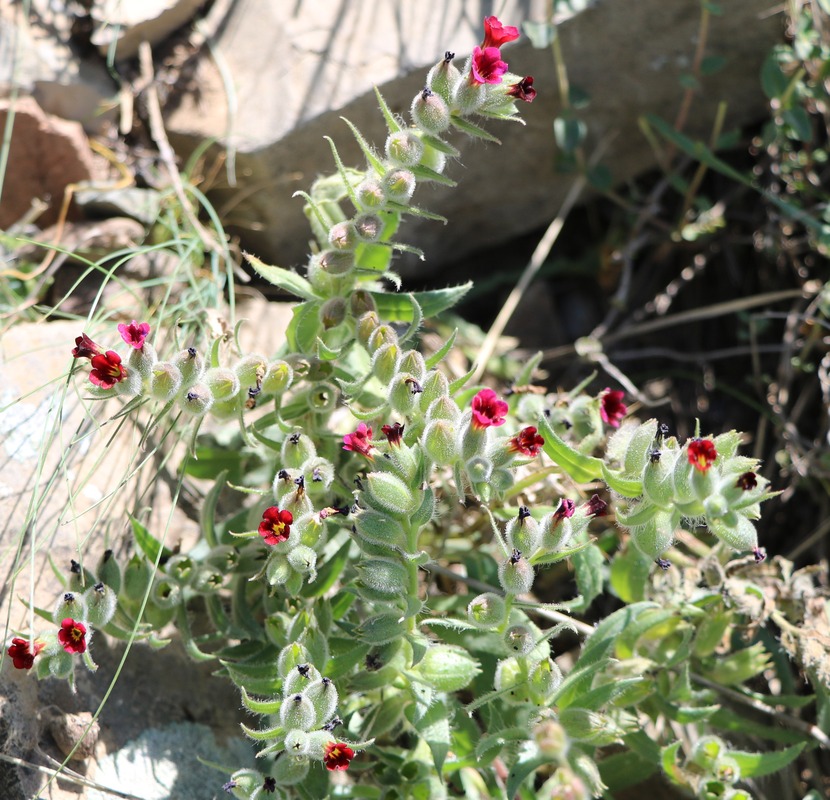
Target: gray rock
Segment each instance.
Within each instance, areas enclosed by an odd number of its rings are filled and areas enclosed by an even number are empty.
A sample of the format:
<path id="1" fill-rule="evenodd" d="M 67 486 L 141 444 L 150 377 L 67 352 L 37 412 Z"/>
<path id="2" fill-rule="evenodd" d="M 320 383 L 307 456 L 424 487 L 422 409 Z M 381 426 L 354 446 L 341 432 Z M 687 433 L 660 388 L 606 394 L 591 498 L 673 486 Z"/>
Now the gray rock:
<path id="1" fill-rule="evenodd" d="M 238 0 L 214 46 L 229 75 L 228 86 L 210 58 L 203 56 L 198 73 L 199 95 L 188 96 L 167 116 L 172 141 L 185 154 L 211 136 L 235 153 L 237 186 L 216 186 L 210 196 L 218 206 L 233 205 L 229 220 L 247 248 L 267 261 L 286 267 L 304 263 L 310 234 L 295 190 L 308 188 L 317 175 L 335 170 L 324 134 L 334 137 L 346 165 L 361 165 L 364 160 L 340 116 L 351 119 L 377 147 L 383 144 L 385 129 L 371 87 L 378 85 L 393 110 L 405 115 L 413 97 L 423 84 L 426 70 L 450 48 L 462 59 L 482 38 L 482 18 L 493 10 L 488 6 L 447 0 L 400 4 L 360 1 L 344 4 L 331 0 L 292 5 L 290 10 L 257 0 Z M 486 123 L 503 142 L 501 148 L 457 136 L 453 143 L 462 150 L 461 163 L 449 165 L 448 174 L 462 183 L 458 189 L 420 186 L 413 202 L 449 217 L 449 225 L 409 219 L 399 237 L 426 250 L 427 265 L 401 259 L 397 269 L 434 272 L 446 262 L 546 224 L 555 216 L 573 180 L 556 172 L 552 121 L 561 108 L 550 50 L 536 50 L 525 40 L 502 51 L 513 72 L 534 75 L 537 101 L 521 110 L 527 126 Z M 615 183 L 627 180 L 655 163 L 652 149 L 637 126 L 641 115 L 654 111 L 673 123 L 683 92 L 678 79 L 689 67 L 698 34 L 700 7 L 698 0 L 602 0 L 559 25 L 559 33 L 571 82 L 590 94 L 591 106 L 582 114 L 589 126 L 588 150 L 608 139 L 605 162 L 612 167 Z M 703 81 L 685 131 L 691 135 L 708 137 L 718 101 L 728 102 L 727 128 L 756 119 L 767 109 L 757 76 L 765 53 L 781 37 L 781 22 L 775 15 L 762 15 L 755 0 L 732 0 L 711 20 L 706 55 L 726 57 L 726 68 Z M 499 16 L 506 25 L 544 19 L 544 3 L 510 0 L 500 5 Z"/>

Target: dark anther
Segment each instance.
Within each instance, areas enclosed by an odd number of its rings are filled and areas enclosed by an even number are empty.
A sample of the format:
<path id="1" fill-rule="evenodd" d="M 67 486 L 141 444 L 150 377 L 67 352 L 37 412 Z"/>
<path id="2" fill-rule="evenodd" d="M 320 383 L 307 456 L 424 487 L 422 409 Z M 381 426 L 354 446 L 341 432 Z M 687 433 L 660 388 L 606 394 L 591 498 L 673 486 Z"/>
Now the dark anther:
<path id="1" fill-rule="evenodd" d="M 671 566 L 671 562 L 669 560 L 658 557 L 655 562 L 660 568 L 660 569 L 664 571 L 668 570 Z"/>
<path id="2" fill-rule="evenodd" d="M 756 564 L 762 563 L 766 558 L 766 554 L 760 547 L 755 547 L 753 550 L 754 559 Z"/>
<path id="3" fill-rule="evenodd" d="M 222 790 L 228 794 L 232 793 L 232 790 L 238 786 L 237 782 L 232 780 L 222 785 Z"/>
<path id="4" fill-rule="evenodd" d="M 288 437 L 288 441 L 293 444 L 298 444 L 300 440 L 301 436 L 301 434 L 297 432 L 298 433 L 294 433 Z"/>
<path id="5" fill-rule="evenodd" d="M 73 574 L 81 574 L 81 567 L 79 563 L 73 559 L 70 562 L 70 572 Z"/>
<path id="6" fill-rule="evenodd" d="M 656 436 L 656 441 L 659 443 L 664 438 L 668 436 L 669 432 L 669 426 L 665 423 L 661 423 L 658 428 Z"/>
<path id="7" fill-rule="evenodd" d="M 290 481 L 290 476 L 288 472 L 284 469 L 279 471 L 277 477 L 282 480 L 286 481 Z"/>
<path id="8" fill-rule="evenodd" d="M 429 88 L 425 86 L 422 91 L 421 94 L 422 100 L 426 101 L 429 97 L 433 95 L 433 93 Z"/>
<path id="9" fill-rule="evenodd" d="M 518 518 L 520 522 L 527 518 L 531 516 L 531 514 L 527 506 L 520 506 L 518 513 Z"/>
<path id="10" fill-rule="evenodd" d="M 103 582 L 98 582 L 100 583 L 95 584 L 93 588 L 95 592 L 99 593 L 103 593 L 105 590 L 105 586 Z"/>
<path id="11" fill-rule="evenodd" d="M 381 668 L 383 664 L 380 658 L 377 654 L 370 653 L 366 656 L 365 663 L 367 669 L 371 671 L 375 671 Z"/>
<path id="12" fill-rule="evenodd" d="M 455 53 L 451 51 L 447 50 L 449 51 L 445 51 L 444 60 L 444 61 L 448 63 L 454 59 L 455 57 Z"/>
<path id="13" fill-rule="evenodd" d="M 305 484 L 305 479 L 303 475 L 301 475 L 297 478 L 293 480 L 294 484 L 298 486 L 298 488 L 303 489 Z"/>
<path id="14" fill-rule="evenodd" d="M 312 471 L 312 482 L 321 482 L 322 478 L 319 467 L 315 467 Z"/>
<path id="15" fill-rule="evenodd" d="M 327 688 L 332 685 L 332 680 L 326 677 L 323 677 L 321 680 L 324 686 Z"/>
<path id="16" fill-rule="evenodd" d="M 187 350 L 189 358 L 193 359 L 197 356 L 197 352 L 195 348 L 190 346 Z"/>
<path id="17" fill-rule="evenodd" d="M 566 430 L 570 430 L 573 426 L 573 425 L 569 420 L 565 419 L 561 420 L 562 425 L 564 426 Z"/>
<path id="18" fill-rule="evenodd" d="M 63 598 L 65 603 L 73 603 L 75 600 L 75 596 L 72 592 L 69 592 L 65 593 Z"/>
<path id="19" fill-rule="evenodd" d="M 323 730 L 330 732 L 336 727 L 342 724 L 342 721 L 339 717 L 335 716 L 328 722 L 323 725 Z"/>
<path id="20" fill-rule="evenodd" d="M 546 418 L 550 418 L 551 414 L 551 409 L 547 408 L 546 407 L 543 411 L 543 413 Z"/>
<path id="21" fill-rule="evenodd" d="M 197 399 L 197 395 L 193 392 L 192 391 L 188 391 L 186 395 L 186 400 L 190 402 L 191 402 Z"/>
<path id="22" fill-rule="evenodd" d="M 661 455 L 661 451 L 657 449 L 652 449 L 649 454 L 649 459 L 651 463 L 656 463 L 660 461 Z"/>
<path id="23" fill-rule="evenodd" d="M 106 562 L 110 560 L 111 557 L 112 559 L 113 554 L 113 550 L 111 549 L 106 549 L 103 555 L 103 561 Z"/>
<path id="24" fill-rule="evenodd" d="M 302 694 L 298 693 L 291 698 L 294 703 L 299 705 L 302 702 L 303 698 Z"/>
<path id="25" fill-rule="evenodd" d="M 412 394 L 418 394 L 423 392 L 423 388 L 418 381 L 412 378 L 407 378 L 405 381 L 406 384 L 410 386 L 410 390 Z"/>
<path id="26" fill-rule="evenodd" d="M 356 476 L 354 480 L 354 482 L 359 490 L 363 492 L 363 485 L 360 477 Z"/>
<path id="27" fill-rule="evenodd" d="M 267 793 L 274 793 L 276 790 L 276 778 L 269 776 L 265 778 L 262 787 L 263 791 Z"/>
<path id="28" fill-rule="evenodd" d="M 509 560 L 511 564 L 517 564 L 521 559 L 521 551 L 514 548 L 511 555 Z"/>
<path id="29" fill-rule="evenodd" d="M 310 664 L 299 664 L 296 668 L 299 673 L 304 677 L 308 677 L 310 670 Z"/>

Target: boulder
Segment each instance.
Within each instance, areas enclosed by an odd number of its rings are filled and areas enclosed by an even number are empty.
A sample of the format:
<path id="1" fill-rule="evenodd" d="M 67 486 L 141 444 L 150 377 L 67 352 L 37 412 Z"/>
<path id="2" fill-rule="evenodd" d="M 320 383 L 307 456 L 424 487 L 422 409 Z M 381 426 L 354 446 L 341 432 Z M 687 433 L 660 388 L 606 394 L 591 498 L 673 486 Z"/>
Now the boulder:
<path id="1" fill-rule="evenodd" d="M 304 264 L 310 235 L 300 201 L 291 195 L 335 168 L 325 134 L 333 137 L 346 164 L 361 165 L 364 160 L 340 116 L 350 118 L 376 146 L 382 146 L 386 133 L 372 88 L 377 85 L 394 111 L 405 116 L 414 94 L 423 86 L 426 70 L 449 50 L 456 52 L 458 65 L 482 39 L 482 12 L 471 14 L 463 0 L 431 0 L 402 4 L 358 2 L 345 4 L 332 0 L 281 6 L 256 0 L 239 0 L 233 7 L 215 44 L 216 59 L 204 53 L 197 69 L 198 94 L 186 94 L 166 116 L 172 141 L 183 156 L 210 137 L 231 154 L 225 185 L 216 184 L 210 196 L 219 207 L 233 208 L 227 221 L 246 247 L 267 261 L 284 266 Z M 534 49 L 525 38 L 502 49 L 513 72 L 535 76 L 536 102 L 521 109 L 527 126 L 485 123 L 504 142 L 500 147 L 456 136 L 453 142 L 462 152 L 459 164 L 449 164 L 448 173 L 462 184 L 454 190 L 428 185 L 417 190 L 414 202 L 449 218 L 449 225 L 410 218 L 402 229 L 400 238 L 426 250 L 426 265 L 403 257 L 396 267 L 408 275 L 432 273 L 451 260 L 546 224 L 555 216 L 573 180 L 557 172 L 552 122 L 562 107 L 550 50 Z M 641 116 L 654 111 L 673 123 L 684 93 L 680 78 L 689 70 L 699 33 L 700 3 L 696 0 L 666 3 L 661 0 L 604 0 L 559 23 L 559 35 L 571 83 L 590 95 L 590 105 L 579 114 L 589 127 L 588 153 L 601 141 L 608 143 L 604 162 L 612 169 L 614 183 L 621 183 L 655 164 L 654 153 L 637 125 Z M 727 102 L 726 127 L 748 123 L 763 115 L 767 107 L 759 82 L 759 69 L 768 49 L 781 38 L 781 18 L 763 11 L 754 0 L 730 0 L 710 22 L 705 55 L 726 58 L 723 70 L 703 80 L 685 130 L 692 136 L 709 137 L 717 103 Z M 500 18 L 506 25 L 543 20 L 545 3 L 508 0 L 500 6 Z"/>

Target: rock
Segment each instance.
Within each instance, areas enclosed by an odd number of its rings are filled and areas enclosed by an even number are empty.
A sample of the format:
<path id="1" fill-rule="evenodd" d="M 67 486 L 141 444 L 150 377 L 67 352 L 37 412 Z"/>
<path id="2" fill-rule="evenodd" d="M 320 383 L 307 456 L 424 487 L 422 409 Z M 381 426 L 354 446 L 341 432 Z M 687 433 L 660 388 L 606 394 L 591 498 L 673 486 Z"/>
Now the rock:
<path id="1" fill-rule="evenodd" d="M 140 42 L 146 41 L 153 45 L 165 39 L 171 33 L 193 17 L 206 0 L 95 0 L 89 12 L 96 25 L 91 37 L 92 43 L 98 46 L 102 54 L 107 54 L 115 41 L 115 60 L 121 60 L 136 57 Z"/>
<path id="2" fill-rule="evenodd" d="M 347 166 L 365 163 L 340 115 L 350 118 L 376 146 L 382 145 L 386 132 L 372 89 L 377 84 L 394 112 L 406 115 L 412 98 L 423 85 L 426 71 L 448 49 L 456 51 L 458 65 L 482 38 L 481 14 L 470 15 L 463 0 L 427 0 L 408 4 L 340 3 L 333 0 L 296 4 L 290 9 L 253 0 L 238 0 L 214 46 L 236 91 L 231 118 L 224 80 L 206 53 L 202 56 L 197 75 L 198 94 L 186 95 L 167 119 L 172 142 L 184 154 L 211 137 L 235 152 L 237 186 L 216 187 L 210 196 L 217 205 L 234 202 L 233 216 L 245 248 L 267 261 L 286 267 L 305 263 L 310 234 L 296 190 L 307 189 L 318 174 L 335 171 L 325 134 L 333 137 Z M 461 182 L 456 190 L 423 185 L 414 202 L 449 218 L 449 226 L 409 218 L 400 237 L 426 250 L 427 265 L 402 257 L 396 267 L 408 274 L 434 274 L 446 262 L 547 224 L 556 214 L 574 179 L 556 172 L 552 121 L 562 108 L 550 49 L 536 50 L 525 39 L 502 50 L 513 71 L 535 76 L 536 102 L 521 109 L 528 126 L 485 123 L 504 143 L 498 147 L 456 136 L 452 142 L 462 150 L 461 164 L 450 164 L 448 174 Z M 591 105 L 580 115 L 589 127 L 588 153 L 601 141 L 608 143 L 605 159 L 617 184 L 654 165 L 653 151 L 637 126 L 641 115 L 654 111 L 672 122 L 682 99 L 681 75 L 687 70 L 697 42 L 700 8 L 698 2 L 666 3 L 661 0 L 602 0 L 560 24 L 559 34 L 571 82 L 590 95 Z M 706 55 L 726 57 L 726 69 L 703 80 L 685 131 L 691 135 L 708 137 L 718 101 L 728 102 L 727 128 L 757 119 L 768 108 L 757 77 L 766 52 L 781 36 L 781 21 L 773 15 L 762 16 L 755 0 L 736 0 L 722 5 L 723 15 L 711 17 Z M 544 19 L 544 3 L 509 0 L 499 6 L 499 16 L 507 25 Z"/>
<path id="3" fill-rule="evenodd" d="M 64 756 L 71 756 L 71 760 L 80 761 L 86 760 L 93 756 L 100 731 L 99 723 L 90 712 L 72 713 L 64 713 L 54 707 L 48 707 L 43 711 L 44 721 L 48 729 L 59 749 Z"/>
<path id="4" fill-rule="evenodd" d="M 35 199 L 43 199 L 49 201 L 49 207 L 37 221 L 42 225 L 53 224 L 57 219 L 67 184 L 91 179 L 93 167 L 91 154 L 85 134 L 80 124 L 45 114 L 33 98 L 24 97 L 17 100 L 14 107 L 14 123 L 0 209 L 0 228 L 8 228 L 26 215 Z M 10 107 L 10 101 L 0 101 L 0 129 L 5 126 Z"/>
<path id="5" fill-rule="evenodd" d="M 0 0 L 0 98 L 9 97 L 13 87 L 24 96 L 33 96 L 45 112 L 82 123 L 87 132 L 98 132 L 115 118 L 116 87 L 101 58 L 90 60 L 82 57 L 71 37 L 74 18 L 63 4 L 51 3 L 47 0 L 33 0 L 32 12 L 28 18 L 24 14 L 25 5 L 15 0 Z"/>

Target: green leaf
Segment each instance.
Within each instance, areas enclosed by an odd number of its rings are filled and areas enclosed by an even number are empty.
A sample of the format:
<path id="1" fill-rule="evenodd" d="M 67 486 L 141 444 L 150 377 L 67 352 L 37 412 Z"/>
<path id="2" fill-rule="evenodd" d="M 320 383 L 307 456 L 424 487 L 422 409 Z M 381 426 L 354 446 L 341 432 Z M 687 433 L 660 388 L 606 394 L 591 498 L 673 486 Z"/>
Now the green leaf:
<path id="1" fill-rule="evenodd" d="M 173 551 L 162 544 L 132 515 L 128 515 L 131 523 L 136 542 L 149 561 L 152 563 L 161 563 L 173 556 Z"/>
<path id="2" fill-rule="evenodd" d="M 681 741 L 677 741 L 661 750 L 661 764 L 664 772 L 669 779 L 674 783 L 678 785 L 685 785 L 686 783 L 683 775 L 677 764 L 677 755 L 682 743 Z"/>
<path id="3" fill-rule="evenodd" d="M 447 708 L 443 702 L 435 702 L 429 708 L 425 714 L 417 720 L 413 719 L 415 707 L 411 705 L 407 710 L 407 716 L 421 736 L 425 740 L 431 751 L 436 771 L 440 774 L 450 747 L 450 728 Z"/>
<path id="4" fill-rule="evenodd" d="M 587 609 L 596 597 L 602 593 L 603 585 L 604 557 L 602 552 L 595 544 L 590 546 L 575 553 L 572 558 L 578 590 L 583 599 L 581 610 Z"/>
<path id="5" fill-rule="evenodd" d="M 804 108 L 800 107 L 794 107 L 794 108 L 783 111 L 782 116 L 785 122 L 790 128 L 792 132 L 791 137 L 802 142 L 810 142 L 813 137 L 813 128 L 810 116 Z"/>
<path id="6" fill-rule="evenodd" d="M 390 133 L 395 133 L 401 131 L 402 127 L 386 102 L 379 90 L 375 86 L 375 92 L 378 103 L 388 129 Z"/>
<path id="7" fill-rule="evenodd" d="M 554 120 L 553 124 L 555 140 L 558 147 L 566 153 L 570 153 L 576 150 L 583 142 L 587 133 L 587 125 L 582 121 L 571 117 L 559 116 Z"/>
<path id="8" fill-rule="evenodd" d="M 629 687 L 642 682 L 645 678 L 639 677 L 622 679 L 607 683 L 586 692 L 580 696 L 578 708 L 596 711 L 600 709 L 617 697 L 625 692 Z"/>
<path id="9" fill-rule="evenodd" d="M 292 318 L 286 330 L 286 336 L 289 346 L 296 352 L 307 354 L 314 353 L 317 338 L 322 326 L 319 319 L 320 302 L 304 302 L 294 307 Z"/>
<path id="10" fill-rule="evenodd" d="M 468 282 L 459 286 L 443 289 L 403 294 L 394 294 L 383 292 L 370 292 L 376 304 L 379 317 L 383 320 L 391 320 L 405 322 L 412 322 L 416 316 L 416 310 L 412 300 L 418 305 L 424 318 L 431 318 L 452 307 L 460 301 L 469 291 L 472 287 L 472 282 Z"/>
<path id="11" fill-rule="evenodd" d="M 314 300 L 316 296 L 309 282 L 293 271 L 265 264 L 258 258 L 247 252 L 243 252 L 244 258 L 258 274 L 270 283 L 286 291 L 295 296 L 308 300 Z"/>
<path id="12" fill-rule="evenodd" d="M 782 69 L 774 50 L 767 57 L 762 65 L 761 74 L 761 85 L 764 92 L 769 99 L 774 99 L 781 98 L 787 91 L 789 84 L 789 80 Z"/>
<path id="13" fill-rule="evenodd" d="M 356 126 L 344 117 L 341 117 L 350 129 L 354 137 L 369 163 L 376 172 L 381 176 L 385 171 L 385 167 L 382 161 L 377 155 Z"/>
<path id="14" fill-rule="evenodd" d="M 539 431 L 545 440 L 543 448 L 546 454 L 557 464 L 575 481 L 579 483 L 589 482 L 598 478 L 602 473 L 602 463 L 600 459 L 582 454 L 572 448 L 563 441 L 553 429 L 545 415 L 541 415 L 538 424 Z"/>
<path id="15" fill-rule="evenodd" d="M 626 789 L 640 784 L 656 772 L 658 768 L 656 763 L 648 761 L 635 752 L 619 752 L 602 759 L 598 764 L 601 778 L 612 797 Z"/>
<path id="16" fill-rule="evenodd" d="M 610 587 L 624 603 L 631 603 L 640 601 L 644 599 L 645 589 L 652 566 L 652 562 L 641 554 L 633 547 L 629 547 L 625 552 L 616 554 L 611 564 L 610 573 Z"/>
<path id="17" fill-rule="evenodd" d="M 387 201 L 387 207 L 399 214 L 407 214 L 421 218 L 442 222 L 445 226 L 448 222 L 447 218 L 442 215 L 428 211 L 419 207 L 411 205 L 404 205 L 391 201 Z"/>
<path id="18" fill-rule="evenodd" d="M 498 144 L 502 144 L 500 140 L 482 128 L 463 118 L 453 114 L 450 118 L 451 124 L 455 127 L 468 135 Z"/>
<path id="19" fill-rule="evenodd" d="M 587 179 L 590 186 L 598 191 L 603 192 L 609 191 L 613 185 L 613 176 L 609 167 L 604 164 L 597 164 L 588 168 L 587 175 Z"/>
<path id="20" fill-rule="evenodd" d="M 726 58 L 721 56 L 707 56 L 702 59 L 700 66 L 701 75 L 707 76 L 712 75 L 722 70 L 726 63 Z"/>
<path id="21" fill-rule="evenodd" d="M 742 751 L 729 750 L 729 756 L 737 761 L 741 770 L 741 777 L 761 777 L 769 775 L 782 769 L 794 761 L 806 746 L 806 741 L 779 751 L 768 751 L 760 753 L 750 753 Z"/>
<path id="22" fill-rule="evenodd" d="M 627 479 L 607 467 L 604 461 L 600 461 L 602 477 L 608 486 L 613 490 L 624 497 L 631 498 L 639 497 L 643 492 L 643 488 L 642 481 L 634 479 Z"/>
<path id="23" fill-rule="evenodd" d="M 515 763 L 511 768 L 509 772 L 506 788 L 506 797 L 513 798 L 518 791 L 520 786 L 525 780 L 529 776 L 542 766 L 549 763 L 547 759 L 543 757 L 537 756 L 537 757 Z"/>
<path id="24" fill-rule="evenodd" d="M 437 137 L 423 133 L 421 135 L 421 140 L 430 147 L 453 158 L 458 158 L 460 155 L 460 151 L 449 143 Z"/>
<path id="25" fill-rule="evenodd" d="M 456 181 L 443 174 L 436 171 L 428 167 L 418 165 L 411 168 L 412 173 L 420 180 L 435 182 L 450 187 L 454 187 L 458 185 Z"/>
<path id="26" fill-rule="evenodd" d="M 224 487 L 228 474 L 228 470 L 223 470 L 216 478 L 214 483 L 204 498 L 200 512 L 200 528 L 205 540 L 209 547 L 213 548 L 219 544 L 215 528 L 215 513 L 219 495 Z"/>
<path id="27" fill-rule="evenodd" d="M 455 341 L 458 331 L 456 327 L 441 348 L 432 355 L 425 359 L 425 364 L 428 370 L 437 366 L 446 356 L 451 350 Z"/>

